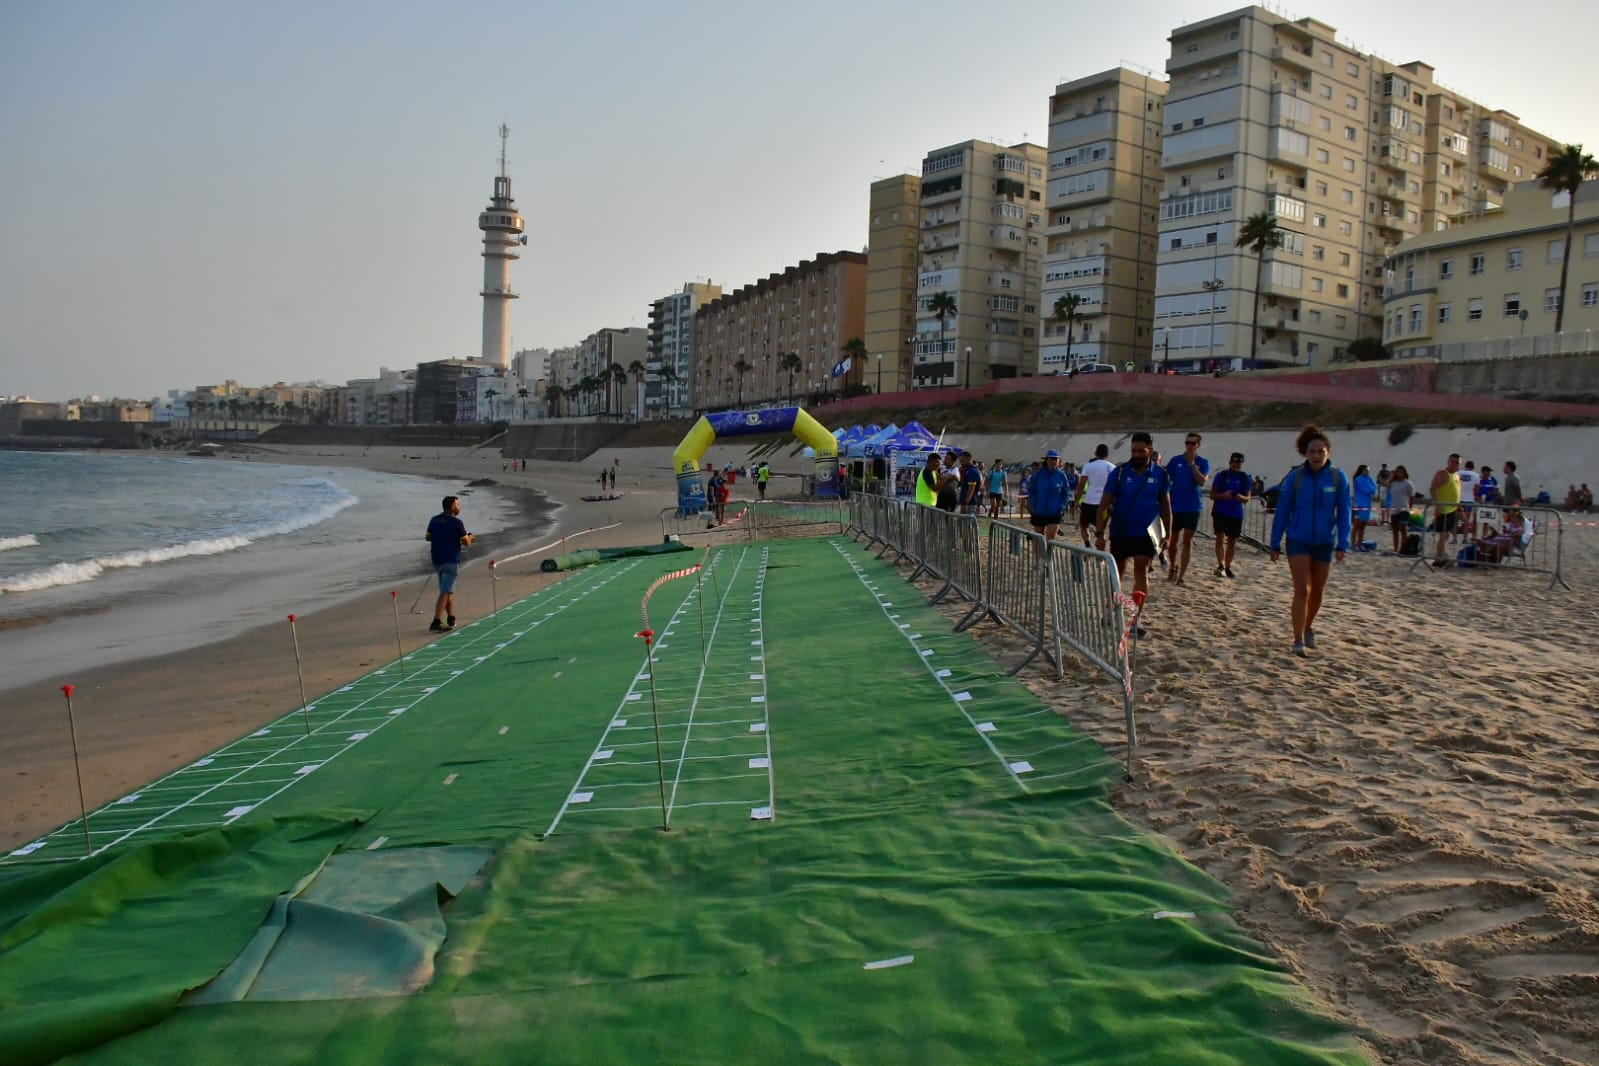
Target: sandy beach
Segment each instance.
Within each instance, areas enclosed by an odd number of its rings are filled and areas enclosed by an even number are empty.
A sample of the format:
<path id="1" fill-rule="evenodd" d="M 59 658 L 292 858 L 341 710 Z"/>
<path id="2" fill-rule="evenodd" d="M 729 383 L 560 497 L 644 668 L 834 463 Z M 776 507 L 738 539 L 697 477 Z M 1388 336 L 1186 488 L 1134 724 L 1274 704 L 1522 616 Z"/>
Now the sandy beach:
<path id="1" fill-rule="evenodd" d="M 1133 781 L 1113 792 L 1114 804 L 1234 890 L 1241 923 L 1366 1040 L 1378 1062 L 1439 1064 L 1590 1063 L 1599 1060 L 1599 838 L 1599 721 L 1590 650 L 1599 639 L 1599 529 L 1571 524 L 1564 534 L 1567 589 L 1546 590 L 1547 575 L 1470 571 L 1410 571 L 1409 560 L 1356 555 L 1334 570 L 1320 624 L 1318 655 L 1302 662 L 1287 655 L 1287 568 L 1241 546 L 1237 581 L 1213 578 L 1209 541 L 1199 541 L 1186 587 L 1156 586 L 1148 608 L 1150 637 L 1137 648 L 1140 738 Z M 288 634 L 269 626 L 217 644 L 73 677 L 88 804 L 101 804 L 278 716 L 299 701 Z M 673 504 L 668 448 L 601 452 L 582 464 L 531 464 L 528 473 L 502 473 L 498 456 L 467 453 L 415 461 L 398 449 L 281 449 L 282 457 L 537 487 L 561 503 L 555 536 L 617 521 L 620 527 L 584 541 L 588 546 L 649 543 L 659 539 L 658 513 Z M 0 765 L 1 843 L 11 846 L 77 815 L 67 724 L 57 681 L 2 692 L 8 739 Z M 385 586 L 299 621 L 307 693 L 314 697 L 395 657 L 391 590 Z M 1120 755 L 1122 713 L 1112 684 L 1069 660 L 1064 682 L 1032 666 L 1021 677 L 1036 693 Z M 495 590 L 482 551 L 462 573 L 458 612 L 470 618 L 555 580 L 526 559 L 498 568 Z M 426 640 L 427 615 L 407 613 L 423 579 L 396 584 L 407 651 Z M 1292 434 L 1249 435 L 1250 467 L 1271 475 Z M 621 458 L 617 502 L 578 503 L 613 454 Z M 1035 437 L 973 440 L 974 446 L 1007 458 L 1037 448 Z M 1014 647 L 1011 636 L 985 623 L 977 634 L 998 654 Z M 1245 445 L 1244 435 L 1207 437 L 1208 455 Z M 503 557 L 535 545 L 509 535 L 493 547 Z M 1391 457 L 1355 457 L 1335 433 L 1336 463 Z M 1439 430 L 1416 453 L 1436 456 L 1448 435 Z M 781 473 L 803 472 L 785 448 L 776 464 Z M 716 448 L 709 459 L 738 461 L 744 452 Z M 1531 457 L 1534 436 L 1512 445 Z M 435 501 L 418 503 L 419 526 Z"/>

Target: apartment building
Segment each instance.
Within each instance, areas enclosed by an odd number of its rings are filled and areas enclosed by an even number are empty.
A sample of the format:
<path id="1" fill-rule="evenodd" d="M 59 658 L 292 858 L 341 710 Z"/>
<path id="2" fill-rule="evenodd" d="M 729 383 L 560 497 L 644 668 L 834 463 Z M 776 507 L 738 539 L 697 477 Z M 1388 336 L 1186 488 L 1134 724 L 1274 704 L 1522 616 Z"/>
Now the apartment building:
<path id="1" fill-rule="evenodd" d="M 696 314 L 691 405 L 699 411 L 781 404 L 815 394 L 836 395 L 859 387 L 869 372 L 863 359 L 851 359 L 847 372 L 833 377 L 832 370 L 846 358 L 845 345 L 852 340 L 864 340 L 867 255 L 857 252 L 841 251 L 817 256 L 707 302 Z M 797 355 L 798 364 L 790 371 L 784 356 Z"/>
<path id="2" fill-rule="evenodd" d="M 1145 362 L 1155 298 L 1157 217 L 1162 182 L 1161 147 L 1166 81 L 1150 73 L 1119 68 L 1058 85 L 1051 99 L 1040 331 L 1040 372 L 1067 371 L 1069 348 L 1071 364 Z M 1057 319 L 1055 305 L 1068 295 L 1076 296 L 1075 319 Z"/>
<path id="3" fill-rule="evenodd" d="M 647 414 L 663 417 L 687 415 L 691 409 L 690 397 L 694 362 L 694 319 L 700 307 L 722 295 L 722 286 L 707 282 L 685 282 L 682 289 L 652 302 L 649 320 L 646 363 L 649 375 L 646 381 L 645 402 Z"/>
<path id="4" fill-rule="evenodd" d="M 921 230 L 918 221 L 922 182 L 918 175 L 903 174 L 876 181 L 871 185 L 865 324 L 864 338 L 870 359 L 868 383 L 877 391 L 901 391 L 910 383 L 911 346 L 915 343 Z"/>
<path id="5" fill-rule="evenodd" d="M 923 158 L 920 195 L 921 244 L 912 380 L 913 387 L 979 385 L 993 379 L 1037 374 L 1043 245 L 1046 148 L 1028 143 L 1005 146 L 973 140 L 933 150 Z M 933 311 L 933 300 L 942 293 L 955 301 L 956 312 L 940 319 Z"/>
<path id="6" fill-rule="evenodd" d="M 1406 240 L 1386 263 L 1383 340 L 1396 356 L 1434 356 L 1503 338 L 1541 338 L 1554 333 L 1556 315 L 1562 300 L 1560 274 L 1567 233 L 1569 198 L 1528 181 L 1512 188 L 1498 205 L 1479 220 Z M 1577 191 L 1573 245 L 1565 294 L 1568 301 L 1561 333 L 1599 330 L 1599 182 L 1589 180 Z M 1510 345 L 1501 350 L 1506 354 L 1559 348 Z"/>
<path id="7" fill-rule="evenodd" d="M 1278 218 L 1284 242 L 1260 263 L 1260 333 L 1254 338 L 1262 365 L 1316 364 L 1338 359 L 1352 339 L 1381 335 L 1383 261 L 1402 240 L 1492 211 L 1510 183 L 1539 169 L 1555 140 L 1526 127 L 1514 116 L 1475 102 L 1434 82 L 1432 67 L 1419 61 L 1396 66 L 1337 41 L 1335 28 L 1314 19 L 1292 20 L 1261 7 L 1249 7 L 1180 27 L 1172 33 L 1164 117 L 1157 282 L 1150 359 L 1203 363 L 1206 359 L 1250 356 L 1256 257 L 1234 246 L 1244 220 L 1265 211 Z"/>
<path id="8" fill-rule="evenodd" d="M 602 375 L 618 364 L 626 371 L 635 362 L 643 363 L 647 354 L 648 333 L 643 327 L 602 328 L 570 348 L 551 352 L 552 372 L 568 396 L 562 405 L 563 413 L 579 417 L 602 415 L 633 418 L 637 416 L 634 382 L 631 376 L 626 383 L 602 380 Z M 587 390 L 581 387 L 586 379 L 596 386 Z"/>

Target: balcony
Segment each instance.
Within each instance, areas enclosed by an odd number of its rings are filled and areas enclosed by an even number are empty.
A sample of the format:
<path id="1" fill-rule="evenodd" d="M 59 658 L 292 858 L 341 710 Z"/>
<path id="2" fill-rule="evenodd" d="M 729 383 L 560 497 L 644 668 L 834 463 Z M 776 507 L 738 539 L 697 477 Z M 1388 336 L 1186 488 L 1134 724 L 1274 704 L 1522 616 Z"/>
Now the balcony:
<path id="1" fill-rule="evenodd" d="M 1272 50 L 1271 57 L 1274 62 L 1309 72 L 1314 70 L 1314 59 L 1312 47 L 1307 45 L 1303 51 L 1293 46 L 1277 47 Z"/>
<path id="2" fill-rule="evenodd" d="M 1182 45 L 1183 51 L 1168 58 L 1164 67 L 1168 74 L 1181 70 L 1202 65 L 1213 64 L 1224 58 L 1232 56 L 1240 51 L 1240 42 L 1221 39 L 1210 42 L 1187 42 Z M 1177 47 L 1175 40 L 1172 47 Z"/>

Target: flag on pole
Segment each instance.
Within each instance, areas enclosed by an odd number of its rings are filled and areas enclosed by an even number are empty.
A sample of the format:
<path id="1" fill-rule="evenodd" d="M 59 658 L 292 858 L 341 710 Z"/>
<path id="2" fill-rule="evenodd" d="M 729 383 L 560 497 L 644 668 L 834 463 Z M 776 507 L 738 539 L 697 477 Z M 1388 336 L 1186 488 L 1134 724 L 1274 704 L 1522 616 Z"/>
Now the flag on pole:
<path id="1" fill-rule="evenodd" d="M 852 357 L 847 357 L 835 364 L 831 371 L 831 376 L 835 378 L 839 377 L 847 373 L 850 369 L 852 365 Z"/>

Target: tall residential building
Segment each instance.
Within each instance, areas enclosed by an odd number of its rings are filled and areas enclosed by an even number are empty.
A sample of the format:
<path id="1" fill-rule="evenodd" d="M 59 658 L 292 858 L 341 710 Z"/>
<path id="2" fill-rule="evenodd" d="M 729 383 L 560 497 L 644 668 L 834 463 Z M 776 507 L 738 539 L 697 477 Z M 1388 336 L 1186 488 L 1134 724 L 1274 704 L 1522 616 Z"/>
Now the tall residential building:
<path id="1" fill-rule="evenodd" d="M 646 413 L 657 416 L 687 415 L 691 408 L 690 396 L 694 362 L 694 319 L 699 307 L 723 294 L 721 286 L 708 282 L 690 282 L 683 285 L 682 290 L 651 302 L 647 350 Z"/>
<path id="2" fill-rule="evenodd" d="M 1252 254 L 1234 247 L 1243 221 L 1264 211 L 1278 218 L 1285 240 L 1261 262 L 1258 358 L 1269 365 L 1326 363 L 1340 357 L 1352 339 L 1380 336 L 1383 260 L 1401 240 L 1479 213 L 1500 202 L 1508 182 L 1539 168 L 1553 141 L 1508 116 L 1433 83 L 1431 67 L 1419 61 L 1397 66 L 1338 42 L 1333 27 L 1313 19 L 1292 20 L 1261 7 L 1249 7 L 1180 27 L 1172 33 L 1162 161 L 1167 176 L 1161 196 L 1159 251 L 1151 360 L 1249 357 L 1257 262 Z"/>
<path id="3" fill-rule="evenodd" d="M 1167 83 L 1148 73 L 1119 68 L 1058 85 L 1050 105 L 1049 165 L 1042 289 L 1040 370 L 1045 373 L 1068 370 L 1068 324 L 1074 327 L 1069 347 L 1071 363 L 1143 364 L 1147 357 L 1154 306 L 1163 113 Z M 1075 321 L 1056 318 L 1056 304 L 1069 293 L 1078 297 Z"/>
<path id="4" fill-rule="evenodd" d="M 627 371 L 635 361 L 643 364 L 646 357 L 647 333 L 643 327 L 603 328 L 580 341 L 562 361 L 568 365 L 551 365 L 553 371 L 569 398 L 562 403 L 563 412 L 575 416 L 641 417 L 636 410 L 636 379 L 630 375 L 624 383 L 605 377 L 616 365 Z M 552 364 L 564 353 L 558 349 L 552 356 Z M 590 381 L 593 387 L 584 390 L 581 386 L 584 381 Z"/>
<path id="5" fill-rule="evenodd" d="M 919 176 L 906 174 L 875 181 L 870 189 L 870 218 L 864 340 L 870 357 L 868 382 L 877 391 L 898 391 L 907 387 L 910 380 L 911 346 L 915 341 L 920 229 L 918 218 L 922 183 Z"/>
<path id="6" fill-rule="evenodd" d="M 933 150 L 924 157 L 920 195 L 921 250 L 912 377 L 914 386 L 979 385 L 993 379 L 1036 374 L 1047 149 L 1028 143 L 1006 146 L 973 140 Z M 942 292 L 955 301 L 956 312 L 941 319 L 933 312 L 933 300 Z"/>
<path id="7" fill-rule="evenodd" d="M 463 412 L 459 410 L 459 384 L 463 379 L 496 374 L 500 370 L 493 364 L 482 360 L 466 359 L 445 359 L 418 364 L 415 376 L 414 405 L 414 418 L 417 423 L 432 424 L 476 420 L 475 411 Z"/>
<path id="8" fill-rule="evenodd" d="M 1456 351 L 1483 355 L 1554 354 L 1563 349 L 1554 337 L 1556 315 L 1561 303 L 1560 275 L 1567 234 L 1568 196 L 1556 194 L 1529 180 L 1506 193 L 1503 204 L 1480 219 L 1402 242 L 1386 264 L 1383 339 L 1396 356 L 1446 357 Z M 1578 188 L 1562 334 L 1599 329 L 1599 181 L 1588 181 Z M 1565 338 L 1574 351 L 1589 351 L 1590 338 Z"/>
<path id="9" fill-rule="evenodd" d="M 841 251 L 817 256 L 706 303 L 695 316 L 692 406 L 699 411 L 780 404 L 812 394 L 836 394 L 859 387 L 869 372 L 862 359 L 852 359 L 847 371 L 835 377 L 831 372 L 847 358 L 843 347 L 852 339 L 864 339 L 867 256 L 858 252 Z M 791 371 L 784 363 L 786 356 L 797 355 L 797 364 Z"/>

